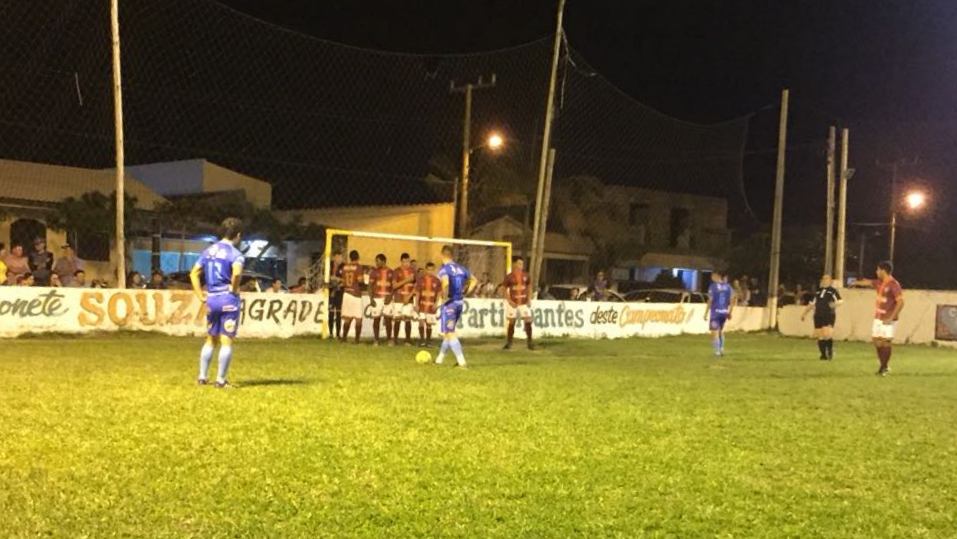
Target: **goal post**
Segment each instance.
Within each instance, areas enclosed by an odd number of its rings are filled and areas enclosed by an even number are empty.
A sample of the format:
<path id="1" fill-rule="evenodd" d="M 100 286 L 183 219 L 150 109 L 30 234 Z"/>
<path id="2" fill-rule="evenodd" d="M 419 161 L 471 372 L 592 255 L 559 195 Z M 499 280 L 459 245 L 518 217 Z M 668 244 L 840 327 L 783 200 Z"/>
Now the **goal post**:
<path id="1" fill-rule="evenodd" d="M 331 308 L 329 291 L 332 278 L 332 255 L 340 251 L 347 262 L 350 250 L 360 251 L 362 264 L 373 266 L 375 256 L 381 253 L 387 257 L 389 268 L 398 266 L 401 253 L 407 253 L 418 262 L 419 268 L 424 268 L 427 262 L 433 262 L 437 267 L 441 266 L 441 248 L 445 245 L 451 245 L 456 251 L 456 260 L 466 266 L 478 280 L 487 272 L 493 283 L 500 283 L 511 270 L 513 250 L 512 242 L 424 236 L 340 229 L 327 229 L 323 255 L 323 292 L 326 304 Z M 326 338 L 330 336 L 329 320 L 327 316 L 322 326 L 322 337 Z"/>

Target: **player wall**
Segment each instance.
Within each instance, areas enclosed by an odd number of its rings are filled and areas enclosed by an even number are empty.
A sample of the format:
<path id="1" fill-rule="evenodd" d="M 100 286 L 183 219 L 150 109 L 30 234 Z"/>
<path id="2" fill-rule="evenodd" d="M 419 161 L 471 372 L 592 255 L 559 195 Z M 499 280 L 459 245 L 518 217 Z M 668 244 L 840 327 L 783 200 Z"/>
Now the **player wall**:
<path id="1" fill-rule="evenodd" d="M 28 333 L 79 333 L 99 331 L 153 331 L 171 335 L 196 336 L 205 334 L 205 308 L 189 291 L 23 288 L 0 288 L 0 337 L 12 337 Z M 598 338 L 649 337 L 684 334 L 704 334 L 709 330 L 703 317 L 705 305 L 635 304 L 583 302 L 538 301 L 532 307 L 537 336 Z M 319 294 L 272 294 L 252 293 L 243 295 L 240 337 L 262 338 L 320 334 L 328 312 L 324 296 Z M 495 299 L 474 299 L 467 301 L 459 332 L 464 337 L 501 336 L 505 322 L 503 301 Z M 732 331 L 756 331 L 765 326 L 767 319 L 764 308 L 737 309 L 728 329 Z M 363 338 L 372 338 L 372 320 L 365 318 Z"/>
<path id="2" fill-rule="evenodd" d="M 905 305 L 896 332 L 895 342 L 925 344 L 936 343 L 953 346 L 955 342 L 936 338 L 939 331 L 946 338 L 946 333 L 957 334 L 957 309 L 951 309 L 947 306 L 957 306 L 957 292 L 916 290 L 904 290 Z M 842 340 L 870 341 L 875 309 L 876 293 L 871 290 L 843 290 L 844 303 L 838 308 L 835 330 L 835 339 Z M 784 336 L 811 337 L 813 333 L 813 315 L 809 314 L 805 321 L 799 320 L 805 307 L 799 306 L 788 306 L 781 309 L 779 316 L 779 330 Z"/>

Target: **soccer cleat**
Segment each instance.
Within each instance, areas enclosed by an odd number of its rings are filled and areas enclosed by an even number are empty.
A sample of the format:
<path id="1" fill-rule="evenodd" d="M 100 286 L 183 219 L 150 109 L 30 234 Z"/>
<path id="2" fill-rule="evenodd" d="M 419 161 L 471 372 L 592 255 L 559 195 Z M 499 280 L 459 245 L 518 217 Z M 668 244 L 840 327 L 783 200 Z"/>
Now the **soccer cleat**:
<path id="1" fill-rule="evenodd" d="M 824 355 L 823 355 L 818 359 L 822 361 L 826 361 L 829 359 Z"/>
<path id="2" fill-rule="evenodd" d="M 513 342 L 509 341 L 503 346 L 503 350 L 511 350 L 512 348 L 512 343 Z"/>
<path id="3" fill-rule="evenodd" d="M 456 363 L 455 366 L 456 369 L 461 370 L 469 370 L 469 366 L 468 368 L 467 364 L 460 364 Z"/>
<path id="4" fill-rule="evenodd" d="M 531 351 L 534 351 L 536 348 L 535 344 L 530 341 L 527 344 L 527 349 Z"/>
<path id="5" fill-rule="evenodd" d="M 202 386 L 208 385 L 208 380 L 206 379 L 198 379 L 197 381 L 197 385 Z"/>
<path id="6" fill-rule="evenodd" d="M 235 389 L 236 387 L 228 381 L 223 381 L 225 382 L 216 382 L 215 384 L 215 388 L 220 389 Z"/>

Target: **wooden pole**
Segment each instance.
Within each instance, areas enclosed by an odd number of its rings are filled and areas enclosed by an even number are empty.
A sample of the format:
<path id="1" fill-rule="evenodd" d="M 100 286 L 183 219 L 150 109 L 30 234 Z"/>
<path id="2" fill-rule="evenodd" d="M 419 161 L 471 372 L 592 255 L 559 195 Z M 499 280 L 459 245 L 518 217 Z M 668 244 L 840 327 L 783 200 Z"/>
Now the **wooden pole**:
<path id="1" fill-rule="evenodd" d="M 843 287 L 845 283 L 846 241 L 847 201 L 848 184 L 849 176 L 848 161 L 849 139 L 849 129 L 843 128 L 841 135 L 841 150 L 839 172 L 839 187 L 837 221 L 837 230 L 835 250 L 835 263 L 834 280 L 838 288 Z"/>
<path id="2" fill-rule="evenodd" d="M 554 107 L 557 79 L 557 70 L 561 47 L 563 33 L 562 24 L 565 0 L 559 0 L 557 9 L 556 28 L 554 39 L 546 106 L 539 166 L 538 182 L 536 196 L 536 215 L 533 225 L 532 253 L 536 255 L 541 250 L 539 244 L 544 242 L 544 234 L 542 218 L 544 209 L 543 202 L 546 181 L 548 156 L 551 148 L 551 133 L 554 116 Z M 537 290 L 540 284 L 540 276 L 534 271 L 534 267 L 541 267 L 536 259 L 533 263 L 533 272 L 530 277 L 533 290 Z"/>
<path id="3" fill-rule="evenodd" d="M 826 171 L 827 198 L 826 217 L 825 252 L 825 262 L 824 273 L 833 276 L 834 266 L 834 234 L 835 190 L 835 161 L 836 139 L 836 128 L 832 126 L 828 129 Z"/>
<path id="4" fill-rule="evenodd" d="M 775 193 L 772 227 L 771 250 L 768 299 L 769 324 L 772 329 L 777 326 L 778 293 L 780 274 L 780 262 L 783 210 L 783 200 L 785 173 L 786 143 L 789 97 L 788 89 L 782 90 L 779 124 L 779 138 L 778 142 Z"/>
<path id="5" fill-rule="evenodd" d="M 111 0 L 112 66 L 113 71 L 115 146 L 116 194 L 115 236 L 117 263 L 117 288 L 126 288 L 125 215 L 124 148 L 123 117 L 120 51 L 119 16 L 118 0 Z"/>
<path id="6" fill-rule="evenodd" d="M 537 244 L 537 251 L 533 253 L 534 259 L 534 268 L 532 274 L 540 277 L 544 263 L 545 241 L 547 230 L 547 224 L 549 212 L 551 188 L 556 154 L 555 149 L 549 149 L 546 171 L 546 181 L 543 194 L 541 221 L 538 225 L 542 236 Z"/>

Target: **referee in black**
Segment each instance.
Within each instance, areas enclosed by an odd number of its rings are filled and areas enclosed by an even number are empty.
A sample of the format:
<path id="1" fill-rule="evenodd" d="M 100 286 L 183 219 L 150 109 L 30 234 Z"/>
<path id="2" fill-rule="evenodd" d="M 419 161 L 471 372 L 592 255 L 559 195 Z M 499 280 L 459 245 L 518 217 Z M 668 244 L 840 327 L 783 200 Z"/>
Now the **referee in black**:
<path id="1" fill-rule="evenodd" d="M 833 278 L 829 275 L 824 275 L 821 280 L 819 289 L 803 314 L 802 321 L 806 319 L 807 314 L 814 310 L 814 320 L 815 335 L 821 355 L 819 360 L 833 360 L 833 335 L 836 318 L 836 308 L 843 302 L 838 290 L 833 287 Z"/>

